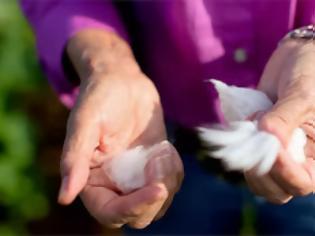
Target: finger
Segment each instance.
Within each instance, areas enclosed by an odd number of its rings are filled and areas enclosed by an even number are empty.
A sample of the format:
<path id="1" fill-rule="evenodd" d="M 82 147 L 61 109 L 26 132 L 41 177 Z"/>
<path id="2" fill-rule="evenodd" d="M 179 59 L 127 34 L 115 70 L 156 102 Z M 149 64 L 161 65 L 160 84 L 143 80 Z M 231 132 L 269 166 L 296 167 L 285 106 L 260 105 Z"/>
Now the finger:
<path id="1" fill-rule="evenodd" d="M 163 182 L 166 186 L 169 192 L 170 193 L 177 192 L 181 185 L 183 178 L 184 174 L 183 165 L 181 160 L 175 148 L 171 144 L 167 142 L 163 142 L 160 146 L 159 150 L 155 150 L 151 153 L 152 157 L 146 165 L 145 169 L 146 183 L 159 182 Z"/>
<path id="2" fill-rule="evenodd" d="M 307 121 L 303 124 L 301 126 L 302 130 L 303 129 L 307 136 L 314 140 L 315 140 L 315 126 L 314 121 L 315 123 L 314 119 Z"/>
<path id="3" fill-rule="evenodd" d="M 303 196 L 308 194 L 313 191 L 312 181 L 312 177 L 307 169 L 302 165 L 298 164 L 294 161 L 292 159 L 288 154 L 288 153 L 282 150 L 280 153 L 274 166 L 270 172 L 270 175 L 275 182 L 277 182 L 280 187 L 286 191 L 286 192 L 295 196 Z"/>
<path id="4" fill-rule="evenodd" d="M 248 173 L 250 172 L 245 172 L 244 175 L 245 179 L 247 183 L 247 185 L 251 192 L 259 196 L 263 196 L 263 192 L 261 188 L 259 188 L 259 180 L 257 183 L 257 180 L 253 180 L 253 178 L 251 174 Z"/>
<path id="5" fill-rule="evenodd" d="M 168 197 L 168 199 L 167 199 L 158 213 L 155 217 L 154 220 L 158 220 L 162 218 L 164 216 L 171 205 L 175 196 L 175 194 L 172 194 L 174 195 Z"/>
<path id="6" fill-rule="evenodd" d="M 110 157 L 107 155 L 106 155 L 105 151 L 100 150 L 99 147 L 96 149 L 95 149 L 93 154 L 90 160 L 90 167 L 92 168 L 96 167 L 100 167 L 107 159 L 108 161 Z"/>
<path id="7" fill-rule="evenodd" d="M 152 182 L 159 182 L 165 185 L 168 190 L 168 198 L 161 207 L 159 211 L 154 218 L 154 220 L 157 220 L 164 216 L 171 204 L 175 195 L 179 190 L 183 180 L 183 171 L 181 162 L 176 164 L 177 158 L 173 157 L 167 157 L 159 157 L 151 160 L 148 164 L 146 171 L 147 171 L 147 175 Z M 169 173 L 163 178 L 154 178 L 160 175 L 155 173 L 161 173 L 159 172 Z M 165 171 L 155 170 L 157 165 Z"/>
<path id="8" fill-rule="evenodd" d="M 315 160 L 312 158 L 306 158 L 306 161 L 302 164 L 305 169 L 308 173 L 311 179 L 312 185 L 312 191 L 314 194 L 315 190 Z"/>
<path id="9" fill-rule="evenodd" d="M 315 140 L 312 139 L 308 137 L 307 140 L 307 142 L 304 148 L 304 152 L 306 157 L 315 159 Z"/>
<path id="10" fill-rule="evenodd" d="M 172 157 L 168 155 L 163 155 L 165 156 L 160 156 L 150 159 L 146 165 L 145 169 L 146 183 L 148 184 L 158 182 L 164 183 L 166 187 L 169 192 L 174 192 L 177 187 L 177 172 L 175 168 L 174 164 L 172 160 Z"/>
<path id="11" fill-rule="evenodd" d="M 171 204 L 176 193 L 180 188 L 181 184 L 183 180 L 184 173 L 183 166 L 182 162 L 175 148 L 169 143 L 164 142 L 159 148 L 155 150 L 151 153 L 152 157 L 147 164 L 145 170 L 147 183 L 155 183 L 153 182 L 161 183 L 165 185 L 168 191 L 168 196 L 167 200 L 166 200 L 158 213 L 155 217 L 155 220 L 160 218 L 164 215 Z"/>
<path id="12" fill-rule="evenodd" d="M 171 203 L 171 200 L 179 189 L 181 184 L 182 179 L 181 176 L 177 170 L 174 162 L 173 157 L 167 156 L 163 155 L 165 156 L 161 156 L 153 158 L 147 163 L 145 170 L 146 178 L 149 183 L 159 183 L 164 184 L 168 191 L 168 197 L 163 205 L 160 210 L 159 215 L 164 215 Z"/>
<path id="13" fill-rule="evenodd" d="M 102 211 L 104 210 L 103 209 L 106 204 L 113 199 L 119 196 L 118 195 L 118 194 L 111 190 L 104 187 L 95 186 L 89 185 L 87 185 L 80 194 L 80 196 L 84 205 L 91 215 L 96 219 L 102 224 L 107 225 L 105 226 L 116 228 L 127 222 L 119 221 L 121 222 L 114 222 L 118 225 L 116 225 L 109 219 L 103 216 L 107 213 Z"/>
<path id="14" fill-rule="evenodd" d="M 94 127 L 90 127 L 86 124 L 77 121 L 72 123 L 73 118 L 69 120 L 67 131 L 67 136 L 65 142 L 61 159 L 61 169 L 62 181 L 59 193 L 58 201 L 62 204 L 70 204 L 74 200 L 78 193 L 82 190 L 86 183 L 88 179 L 89 173 L 89 163 L 95 149 L 97 143 L 97 139 L 98 135 L 95 135 L 95 131 Z"/>
<path id="15" fill-rule="evenodd" d="M 184 177 L 184 168 L 183 163 L 180 157 L 178 152 L 177 151 L 174 146 L 172 146 L 173 150 L 173 159 L 172 159 L 178 174 L 177 175 L 177 187 L 176 192 L 178 192 L 182 184 Z"/>
<path id="16" fill-rule="evenodd" d="M 113 227 L 132 222 L 134 227 L 140 228 L 150 223 L 159 209 L 167 198 L 168 194 L 167 190 L 164 185 L 160 184 L 152 184 L 129 194 L 128 195 L 120 196 L 114 198 L 99 208 L 100 209 L 97 213 L 96 218 L 103 224 L 108 225 Z"/>
<path id="17" fill-rule="evenodd" d="M 104 187 L 113 191 L 118 192 L 120 192 L 107 174 L 103 169 L 104 168 L 97 167 L 99 168 L 94 168 L 90 170 L 90 174 L 87 183 L 88 185 L 96 187 Z"/>
<path id="18" fill-rule="evenodd" d="M 303 102 L 300 98 L 296 98 L 292 96 L 293 97 L 287 97 L 280 100 L 274 106 L 271 111 L 267 112 L 260 120 L 259 124 L 260 128 L 276 135 L 284 146 L 287 147 L 291 137 L 293 130 L 294 129 L 300 126 L 308 115 L 309 111 L 307 104 Z"/>
<path id="19" fill-rule="evenodd" d="M 292 197 L 293 196 L 289 194 L 284 191 L 269 175 L 260 176 L 256 176 L 253 171 L 250 171 L 245 174 L 245 178 L 251 190 L 256 194 L 260 196 L 264 197 L 269 201 L 276 204 L 283 204 L 288 202 Z"/>
<path id="20" fill-rule="evenodd" d="M 152 204 L 148 206 L 146 210 L 137 218 L 133 220 L 130 221 L 128 225 L 131 227 L 139 229 L 142 229 L 149 225 L 156 217 L 157 215 L 161 210 L 161 209 L 167 200 L 169 199 L 168 195 L 167 193 L 167 197 L 163 198 L 164 199 L 159 200 Z"/>
<path id="21" fill-rule="evenodd" d="M 306 170 L 311 178 L 312 186 L 312 192 L 314 195 L 315 189 L 315 160 L 312 158 L 307 158 L 305 163 L 303 163 L 303 165 Z"/>
<path id="22" fill-rule="evenodd" d="M 305 146 L 304 150 L 306 157 L 310 157 L 314 159 L 315 159 L 315 130 L 314 125 L 307 122 L 301 126 L 301 127 L 305 133 L 307 137 L 307 142 Z"/>

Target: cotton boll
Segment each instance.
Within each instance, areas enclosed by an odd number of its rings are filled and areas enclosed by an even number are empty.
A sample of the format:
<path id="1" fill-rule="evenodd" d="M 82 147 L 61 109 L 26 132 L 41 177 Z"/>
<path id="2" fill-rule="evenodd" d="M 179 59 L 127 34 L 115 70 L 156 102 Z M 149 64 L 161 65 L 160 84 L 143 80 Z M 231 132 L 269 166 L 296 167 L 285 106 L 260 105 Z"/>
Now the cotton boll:
<path id="1" fill-rule="evenodd" d="M 254 113 L 258 111 L 262 111 L 267 110 L 271 108 L 273 104 L 271 100 L 267 96 L 267 95 L 260 91 L 252 89 L 246 88 L 242 88 L 234 86 L 229 86 L 222 82 L 211 78 L 210 82 L 214 84 L 219 96 L 221 107 L 224 117 L 227 122 L 244 120 Z"/>
<path id="2" fill-rule="evenodd" d="M 251 166 L 255 166 L 260 161 L 259 157 L 260 149 L 257 150 L 257 142 L 260 143 L 264 142 L 264 135 L 261 133 L 257 133 L 249 137 L 244 140 L 240 140 L 233 145 L 229 145 L 211 154 L 214 156 L 220 157 L 225 164 L 226 168 L 229 170 L 242 170 L 248 168 L 249 161 L 251 161 Z"/>
<path id="3" fill-rule="evenodd" d="M 106 163 L 104 169 L 108 176 L 118 189 L 123 193 L 129 193 L 144 186 L 146 183 L 145 169 L 146 165 L 151 158 L 168 155 L 171 155 L 173 151 L 172 145 L 167 141 L 163 141 L 147 148 L 140 146 L 127 150 L 118 155 L 114 157 Z M 164 175 L 161 172 L 160 175 Z"/>
<path id="4" fill-rule="evenodd" d="M 144 169 L 146 164 L 148 161 L 148 151 L 142 146 L 138 146 L 134 148 L 129 150 L 128 150 L 113 158 L 111 160 L 106 166 L 106 170 L 105 170 L 110 178 L 119 190 L 121 190 L 124 194 L 132 191 L 135 189 L 142 187 L 145 183 Z"/>
<path id="5" fill-rule="evenodd" d="M 233 125 L 230 125 L 231 129 L 211 129 L 203 127 L 201 127 L 197 128 L 199 132 L 199 137 L 207 143 L 214 145 L 221 146 L 230 144 L 234 144 L 236 142 L 240 140 L 243 140 L 251 136 L 253 132 L 254 132 L 256 128 L 253 122 L 246 122 L 242 123 L 238 122 L 233 122 Z M 234 132 L 240 130 L 242 132 Z"/>
<path id="6" fill-rule="evenodd" d="M 262 174 L 266 173 L 275 161 L 280 145 L 279 140 L 273 135 L 263 131 L 259 131 L 257 127 L 257 122 L 247 121 L 242 121 L 240 122 L 232 122 L 230 126 L 234 126 L 234 130 L 228 130 L 224 131 L 220 130 L 215 130 L 217 132 L 221 132 L 227 134 L 228 137 L 234 136 L 235 138 L 232 143 L 228 138 L 229 142 L 224 145 L 219 150 L 208 153 L 211 157 L 221 159 L 228 170 L 233 170 L 240 171 L 249 170 L 259 165 L 263 166 L 258 170 Z M 201 137 L 205 142 L 216 143 L 216 136 L 210 134 L 215 134 L 214 130 L 209 130 L 204 128 L 202 132 L 204 133 Z M 244 132 L 244 128 L 250 124 L 251 124 L 252 129 L 250 133 Z M 223 144 L 223 138 L 220 143 Z M 269 153 L 275 153 L 272 155 Z"/>
<path id="7" fill-rule="evenodd" d="M 215 151 L 210 151 L 209 154 L 210 157 L 222 160 L 227 170 L 232 171 L 247 171 L 254 168 L 256 169 L 258 175 L 262 175 L 268 172 L 271 168 L 275 161 L 281 145 L 277 137 L 272 134 L 259 130 L 256 122 L 248 121 L 243 121 L 239 123 L 248 122 L 255 126 L 255 130 L 250 133 L 245 134 L 241 124 L 238 129 L 228 130 L 214 130 L 217 132 L 221 132 L 220 142 L 221 146 Z M 204 133 L 200 135 L 201 140 L 202 140 L 209 145 L 213 145 L 213 143 L 217 143 L 215 133 L 213 129 L 202 128 L 204 129 L 200 130 Z M 225 133 L 229 138 L 227 143 L 223 145 L 224 135 Z M 233 140 L 229 137 L 235 137 Z"/>
<path id="8" fill-rule="evenodd" d="M 257 174 L 260 175 L 266 174 L 272 167 L 275 162 L 281 146 L 279 139 L 274 135 L 258 129 L 257 121 L 246 121 L 245 119 L 256 112 L 270 109 L 273 105 L 270 99 L 262 92 L 252 89 L 233 86 L 229 86 L 222 82 L 217 80 L 211 79 L 219 95 L 221 108 L 225 119 L 228 123 L 227 127 L 215 128 L 198 128 L 200 137 L 208 146 L 215 145 L 219 146 L 218 150 L 209 153 L 211 157 L 221 159 L 228 170 L 246 171 L 255 168 Z M 297 128 L 293 132 L 290 142 L 288 146 L 288 151 L 294 160 L 299 163 L 305 161 L 304 147 L 307 139 L 303 129 Z"/>

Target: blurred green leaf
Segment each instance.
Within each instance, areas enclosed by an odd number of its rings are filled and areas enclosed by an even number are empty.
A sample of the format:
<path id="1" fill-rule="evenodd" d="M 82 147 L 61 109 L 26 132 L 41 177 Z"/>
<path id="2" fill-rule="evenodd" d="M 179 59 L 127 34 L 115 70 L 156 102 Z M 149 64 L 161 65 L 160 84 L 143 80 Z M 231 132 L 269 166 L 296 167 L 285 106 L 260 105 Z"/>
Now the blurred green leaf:
<path id="1" fill-rule="evenodd" d="M 20 94 L 40 90 L 44 82 L 37 60 L 34 44 L 34 37 L 18 6 L 17 1 L 11 0 L 0 0 L 0 207 L 3 214 L 0 226 L 0 235 L 14 235 L 25 233 L 25 229 L 28 221 L 43 217 L 49 212 L 49 206 L 47 198 L 43 190 L 39 184 L 40 174 L 36 170 L 35 161 L 37 144 L 34 129 L 35 126 L 22 111 L 24 101 L 18 99 Z"/>
<path id="2" fill-rule="evenodd" d="M 13 229 L 15 228 L 9 226 L 9 225 L 4 224 L 0 224 L 0 235 L 3 236 L 14 236 L 18 234 L 18 232 L 15 232 L 17 231 Z"/>

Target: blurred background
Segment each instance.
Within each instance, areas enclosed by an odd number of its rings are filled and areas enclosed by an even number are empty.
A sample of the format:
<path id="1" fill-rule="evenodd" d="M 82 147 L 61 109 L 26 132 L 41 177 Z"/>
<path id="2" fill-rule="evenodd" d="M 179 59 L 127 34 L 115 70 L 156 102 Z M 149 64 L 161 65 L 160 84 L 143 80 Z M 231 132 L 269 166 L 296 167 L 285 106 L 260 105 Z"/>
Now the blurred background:
<path id="1" fill-rule="evenodd" d="M 91 218 L 78 200 L 70 206 L 66 207 L 59 206 L 56 202 L 59 184 L 59 161 L 65 130 L 66 119 L 68 112 L 59 102 L 41 72 L 36 57 L 32 32 L 20 10 L 16 0 L 0 0 L 0 235 L 63 234 L 98 234 L 108 232 L 102 228 Z"/>

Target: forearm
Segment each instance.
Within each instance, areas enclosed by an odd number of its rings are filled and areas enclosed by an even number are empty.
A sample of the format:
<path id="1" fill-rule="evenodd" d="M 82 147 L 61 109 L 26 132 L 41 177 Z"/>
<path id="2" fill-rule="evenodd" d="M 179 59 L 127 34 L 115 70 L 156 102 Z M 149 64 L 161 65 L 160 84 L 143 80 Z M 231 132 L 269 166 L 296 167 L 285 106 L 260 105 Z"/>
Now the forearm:
<path id="1" fill-rule="evenodd" d="M 137 63 L 130 47 L 127 42 L 114 33 L 108 31 L 92 29 L 88 29 L 80 32 L 75 35 L 69 41 L 66 48 L 69 58 L 77 72 L 81 80 L 81 81 L 92 76 L 90 75 L 100 74 L 105 75 L 120 72 L 136 73 L 140 71 L 140 69 Z"/>

